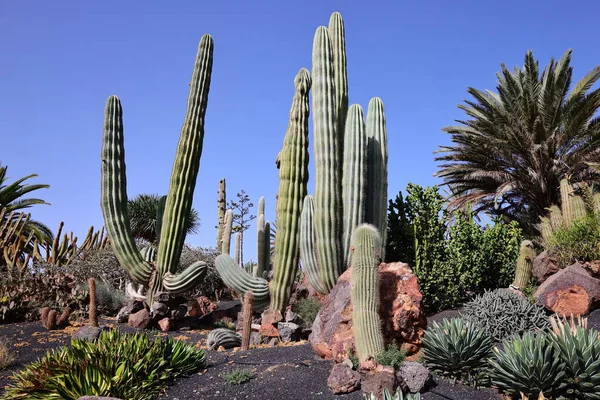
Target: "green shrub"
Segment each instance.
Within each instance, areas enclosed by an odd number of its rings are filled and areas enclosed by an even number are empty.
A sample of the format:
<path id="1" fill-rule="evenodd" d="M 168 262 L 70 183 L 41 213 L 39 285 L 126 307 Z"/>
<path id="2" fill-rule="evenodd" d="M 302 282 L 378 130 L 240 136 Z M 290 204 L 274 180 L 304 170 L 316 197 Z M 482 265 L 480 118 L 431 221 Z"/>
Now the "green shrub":
<path id="1" fill-rule="evenodd" d="M 146 333 L 126 334 L 114 330 L 103 332 L 96 341 L 73 339 L 70 345 L 51 351 L 38 361 L 30 364 L 15 375 L 12 384 L 7 387 L 4 399 L 58 399 L 75 400 L 84 395 L 107 396 L 133 400 L 145 400 L 156 399 L 162 390 L 172 379 L 195 372 L 205 365 L 205 354 L 202 350 L 171 338 L 150 340 Z"/>
<path id="2" fill-rule="evenodd" d="M 97 307 L 100 314 L 110 316 L 115 316 L 122 307 L 125 300 L 125 294 L 118 290 L 112 288 L 102 281 L 96 281 L 96 289 Z M 89 284 L 81 285 L 82 290 L 89 291 Z"/>
<path id="3" fill-rule="evenodd" d="M 406 357 L 406 352 L 401 349 L 397 346 L 395 341 L 393 341 L 384 352 L 377 356 L 376 360 L 378 364 L 393 367 L 394 369 L 398 369 Z"/>
<path id="4" fill-rule="evenodd" d="M 600 216 L 588 215 L 587 217 L 576 221 L 569 227 L 562 227 L 555 230 L 549 242 L 549 253 L 556 259 L 558 264 L 563 267 L 570 265 L 577 261 L 582 262 L 596 260 L 600 259 Z"/>
<path id="5" fill-rule="evenodd" d="M 496 386 L 503 392 L 510 395 L 518 395 L 522 393 L 532 399 L 537 399 L 541 391 L 547 398 L 554 398 L 562 392 L 565 386 L 564 379 L 564 373 L 565 364 L 556 348 L 549 341 L 545 333 L 535 334 L 527 331 L 522 337 L 514 337 L 503 342 L 503 350 L 494 347 L 495 359 L 490 360 L 490 369 L 489 374 L 491 383 Z"/>
<path id="6" fill-rule="evenodd" d="M 230 371 L 222 375 L 223 379 L 228 383 L 232 385 L 236 385 L 243 384 L 248 382 L 254 378 L 254 372 L 249 369 L 235 369 L 237 370 Z"/>
<path id="7" fill-rule="evenodd" d="M 477 384 L 483 370 L 487 365 L 487 360 L 492 354 L 492 340 L 485 330 L 473 322 L 459 318 L 443 319 L 441 324 L 434 322 L 432 327 L 425 331 L 422 347 L 423 353 L 423 360 L 428 367 L 442 375 L 461 380 L 470 384 Z"/>
<path id="8" fill-rule="evenodd" d="M 521 334 L 527 331 L 539 330 L 551 327 L 544 308 L 535 304 L 511 291 L 506 289 L 498 289 L 493 291 L 488 291 L 481 295 L 475 297 L 475 299 L 465 305 L 461 314 L 464 318 L 468 319 L 481 326 L 495 341 L 499 342 L 508 337 L 514 334 Z"/>
<path id="9" fill-rule="evenodd" d="M 600 339 L 599 332 L 595 330 L 588 330 L 580 326 L 572 328 L 568 325 L 561 326 L 563 327 L 555 328 L 555 333 L 548 335 L 550 341 L 556 349 L 561 359 L 564 363 L 564 367 L 565 375 L 563 379 L 566 385 L 564 394 L 566 398 L 585 399 L 600 399 Z"/>
<path id="10" fill-rule="evenodd" d="M 311 297 L 299 300 L 295 307 L 294 312 L 296 312 L 302 319 L 304 321 L 305 327 L 311 327 L 320 309 L 321 304 L 317 298 Z"/>
<path id="11" fill-rule="evenodd" d="M 347 353 L 348 357 L 348 358 L 352 363 L 352 368 L 355 370 L 357 370 L 360 364 L 359 361 L 358 357 L 354 351 L 354 349 L 352 348 L 350 348 Z"/>

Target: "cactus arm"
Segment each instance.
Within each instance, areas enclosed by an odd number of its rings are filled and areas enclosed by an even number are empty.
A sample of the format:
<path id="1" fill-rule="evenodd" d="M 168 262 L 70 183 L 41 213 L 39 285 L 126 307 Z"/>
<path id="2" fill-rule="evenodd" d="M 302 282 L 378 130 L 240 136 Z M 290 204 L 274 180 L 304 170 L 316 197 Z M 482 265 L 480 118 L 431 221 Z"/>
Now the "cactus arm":
<path id="1" fill-rule="evenodd" d="M 338 148 L 338 159 L 343 161 L 345 148 L 340 144 L 344 143 L 345 129 L 345 124 L 347 120 L 348 104 L 348 93 L 347 66 L 344 23 L 340 12 L 334 12 L 330 17 L 328 29 L 332 46 L 333 60 L 333 70 L 335 85 L 335 98 L 337 127 L 336 132 L 340 145 Z M 339 169 L 338 174 L 342 174 L 342 164 L 340 163 L 338 167 Z"/>
<path id="2" fill-rule="evenodd" d="M 265 264 L 266 258 L 266 253 L 267 247 L 265 246 L 265 242 L 267 239 L 265 228 L 265 218 L 264 214 L 259 213 L 257 220 L 257 263 L 256 276 L 262 277 L 263 272 L 267 269 Z M 260 201 L 259 203 L 259 209 L 260 211 Z"/>
<path id="3" fill-rule="evenodd" d="M 321 294 L 327 294 L 328 290 L 323 284 L 321 280 L 319 264 L 316 256 L 314 226 L 314 201 L 311 195 L 305 196 L 301 214 L 300 229 L 300 258 L 302 263 L 302 267 L 310 282 L 314 289 Z"/>
<path id="4" fill-rule="evenodd" d="M 344 147 L 343 177 L 342 182 L 343 190 L 342 194 L 343 202 L 343 235 L 344 257 L 344 268 L 347 268 L 350 262 L 350 250 L 352 233 L 355 227 L 364 222 L 367 178 L 367 139 L 362 108 L 358 104 L 353 104 L 349 109 L 346 124 Z"/>
<path id="5" fill-rule="evenodd" d="M 337 123 L 335 98 L 336 94 L 333 67 L 333 57 L 331 43 L 327 27 L 321 26 L 316 31 L 314 39 L 312 56 L 313 68 L 312 74 L 313 82 L 313 110 L 315 169 L 316 178 L 314 199 L 315 215 L 316 246 L 319 263 L 322 269 L 322 280 L 325 287 L 329 290 L 334 286 L 341 271 L 343 261 L 341 213 L 342 213 L 341 178 L 339 174 L 339 166 L 341 162 L 338 148 L 342 146 L 336 133 Z"/>
<path id="6" fill-rule="evenodd" d="M 228 254 L 220 254 L 215 260 L 215 266 L 225 285 L 236 291 L 241 295 L 245 294 L 247 291 L 251 291 L 257 301 L 265 299 L 269 296 L 268 282 L 262 278 L 253 276 L 235 264 L 234 260 Z"/>
<path id="7" fill-rule="evenodd" d="M 384 256 L 387 226 L 387 192 L 388 188 L 387 171 L 388 156 L 386 122 L 382 100 L 377 97 L 370 99 L 367 115 L 366 129 L 368 140 L 368 175 L 367 179 L 368 185 L 365 222 L 372 224 L 378 228 L 381 236 L 382 250 L 381 254 L 382 260 Z"/>
<path id="8" fill-rule="evenodd" d="M 351 299 L 353 306 L 353 327 L 358 358 L 361 363 L 370 358 L 376 358 L 384 349 L 384 345 L 379 312 L 380 304 L 378 263 L 380 258 L 381 242 L 379 231 L 375 226 L 364 224 L 357 227 L 353 233 L 352 242 L 354 249 L 352 256 L 352 280 Z"/>
<path id="9" fill-rule="evenodd" d="M 221 243 L 222 243 L 221 249 L 221 253 L 229 255 L 230 253 L 230 246 L 232 230 L 233 220 L 233 210 L 227 210 L 225 214 L 225 220 L 223 230 Z"/>
<path id="10" fill-rule="evenodd" d="M 291 295 L 291 288 L 297 272 L 299 244 L 299 229 L 300 217 L 304 198 L 307 193 L 308 171 L 308 145 L 309 95 L 311 84 L 311 79 L 307 69 L 302 67 L 294 79 L 295 91 L 289 115 L 289 121 L 282 150 L 280 154 L 279 183 L 277 206 L 276 210 L 278 227 L 275 240 L 274 275 L 271 285 L 271 309 L 279 311 L 283 313 Z"/>
<path id="11" fill-rule="evenodd" d="M 204 122 L 210 86 L 214 46 L 212 37 L 206 33 L 200 40 L 194 69 L 191 81 L 186 114 L 177 149 L 171 176 L 171 180 L 165 207 L 159 244 L 157 265 L 158 273 L 152 289 L 153 292 L 160 290 L 162 277 L 168 272 L 174 273 L 178 265 L 186 234 L 186 225 L 189 217 L 202 151 L 204 135 Z"/>
<path id="12" fill-rule="evenodd" d="M 206 274 L 207 268 L 207 264 L 202 261 L 196 261 L 179 274 L 173 274 L 167 273 L 164 278 L 163 284 L 165 289 L 169 292 L 174 293 L 182 293 L 193 288 L 199 284 Z"/>
<path id="13" fill-rule="evenodd" d="M 101 195 L 101 205 L 107 233 L 110 238 L 113 250 L 120 264 L 136 282 L 147 286 L 152 272 L 152 266 L 144 261 L 135 244 L 131 232 L 127 208 L 126 177 L 125 155 L 124 151 L 123 138 L 122 108 L 119 100 L 115 95 L 108 98 L 105 110 L 103 136 L 102 142 Z"/>

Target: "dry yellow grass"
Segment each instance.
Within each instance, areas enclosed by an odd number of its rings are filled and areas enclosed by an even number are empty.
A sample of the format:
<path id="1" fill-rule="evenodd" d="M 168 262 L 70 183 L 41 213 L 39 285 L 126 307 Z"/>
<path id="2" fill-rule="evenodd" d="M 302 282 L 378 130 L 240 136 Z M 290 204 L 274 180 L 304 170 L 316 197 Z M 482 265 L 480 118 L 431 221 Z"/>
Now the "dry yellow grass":
<path id="1" fill-rule="evenodd" d="M 0 340 L 0 370 L 4 370 L 5 369 L 13 363 L 15 359 L 15 357 L 9 344 L 4 340 Z"/>

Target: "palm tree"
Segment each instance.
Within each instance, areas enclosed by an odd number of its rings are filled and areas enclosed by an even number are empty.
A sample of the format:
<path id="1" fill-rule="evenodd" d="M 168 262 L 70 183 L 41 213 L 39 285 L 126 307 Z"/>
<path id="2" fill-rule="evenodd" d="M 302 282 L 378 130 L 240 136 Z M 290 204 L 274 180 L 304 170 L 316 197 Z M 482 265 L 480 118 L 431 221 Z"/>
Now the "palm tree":
<path id="1" fill-rule="evenodd" d="M 474 98 L 458 106 L 471 118 L 457 121 L 460 125 L 443 128 L 450 135 L 453 145 L 440 147 L 435 153 L 445 153 L 435 159 L 442 162 L 436 176 L 441 177 L 452 192 L 451 209 L 463 208 L 470 202 L 476 212 L 485 211 L 491 214 L 503 216 L 505 220 L 517 220 L 528 235 L 537 233 L 535 225 L 548 206 L 561 202 L 558 190 L 560 180 L 566 177 L 574 182 L 581 181 L 592 183 L 600 176 L 588 163 L 600 161 L 600 118 L 596 115 L 600 105 L 600 89 L 590 90 L 600 77 L 600 67 L 595 67 L 570 90 L 573 71 L 571 64 L 571 50 L 568 50 L 557 63 L 553 58 L 541 74 L 531 51 L 526 54 L 524 68 L 511 71 L 502 63 L 502 72 L 498 74 L 497 93 L 468 88 L 467 92 Z"/>
<path id="2" fill-rule="evenodd" d="M 34 205 L 45 204 L 50 204 L 41 199 L 35 198 L 23 198 L 23 196 L 36 190 L 49 188 L 51 186 L 44 184 L 26 184 L 23 182 L 38 175 L 32 174 L 19 179 L 8 185 L 7 166 L 0 165 L 0 210 L 4 208 L 6 211 L 3 218 L 7 218 L 13 213 L 11 218 L 19 218 L 24 209 L 29 208 Z M 32 234 L 32 239 L 36 239 L 39 243 L 52 242 L 53 238 L 53 233 L 47 226 L 38 221 L 29 219 L 20 233 L 28 238 Z"/>
<path id="3" fill-rule="evenodd" d="M 141 194 L 133 199 L 128 201 L 128 211 L 133 238 L 142 239 L 152 243 L 156 243 L 160 232 L 160 227 L 166 199 L 166 196 L 160 196 L 157 194 Z M 198 213 L 193 207 L 191 210 L 186 229 L 188 233 L 197 233 L 200 225 Z"/>

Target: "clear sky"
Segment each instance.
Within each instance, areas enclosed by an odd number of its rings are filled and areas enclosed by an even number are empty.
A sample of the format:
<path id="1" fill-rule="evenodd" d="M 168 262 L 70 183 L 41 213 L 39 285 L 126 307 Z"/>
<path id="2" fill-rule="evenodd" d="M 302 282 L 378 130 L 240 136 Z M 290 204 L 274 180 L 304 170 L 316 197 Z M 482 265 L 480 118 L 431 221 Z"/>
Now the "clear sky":
<path id="1" fill-rule="evenodd" d="M 60 222 L 82 237 L 90 225 L 103 226 L 100 205 L 100 151 L 103 110 L 108 95 L 118 94 L 123 104 L 129 198 L 141 193 L 167 193 L 174 154 L 185 110 L 189 81 L 199 40 L 203 33 L 210 33 L 216 42 L 202 158 L 193 204 L 202 219 L 201 233 L 187 237 L 192 245 L 214 246 L 218 179 L 227 178 L 228 199 L 243 188 L 257 204 L 258 196 L 265 196 L 267 219 L 275 218 L 274 203 L 279 176 L 274 161 L 282 143 L 293 92 L 293 78 L 301 67 L 311 68 L 311 50 L 314 32 L 319 25 L 327 25 L 331 12 L 341 11 L 346 27 L 350 102 L 366 107 L 371 96 L 381 96 L 386 110 L 389 145 L 389 198 L 405 188 L 408 181 L 428 186 L 440 182 L 432 176 L 436 169 L 433 151 L 449 139 L 440 129 L 465 115 L 455 106 L 465 98 L 467 86 L 494 90 L 500 63 L 521 66 L 526 51 L 531 48 L 542 66 L 572 48 L 576 80 L 599 62 L 597 19 L 600 1 L 582 0 L 569 4 L 561 0 L 366 1 L 171 1 L 5 1 L 0 1 L 0 159 L 13 179 L 36 172 L 40 176 L 28 183 L 49 183 L 52 188 L 35 193 L 52 205 L 30 208 L 33 217 L 55 229 Z M 256 259 L 254 226 L 246 238 L 245 259 Z"/>

